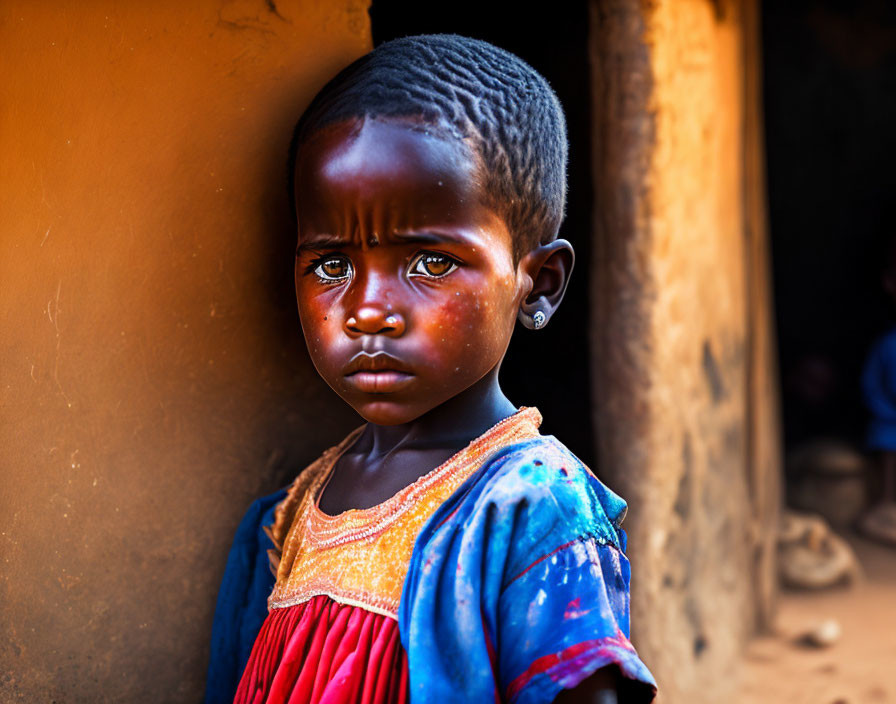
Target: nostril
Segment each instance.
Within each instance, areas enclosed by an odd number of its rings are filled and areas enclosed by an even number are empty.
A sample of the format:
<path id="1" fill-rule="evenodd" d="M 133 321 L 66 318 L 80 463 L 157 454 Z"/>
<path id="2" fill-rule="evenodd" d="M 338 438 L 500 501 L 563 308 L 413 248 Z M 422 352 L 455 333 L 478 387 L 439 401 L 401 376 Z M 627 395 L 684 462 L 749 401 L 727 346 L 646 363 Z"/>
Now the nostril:
<path id="1" fill-rule="evenodd" d="M 401 334 L 404 329 L 404 320 L 400 314 L 389 312 L 380 308 L 362 308 L 345 319 L 344 329 L 352 335 L 367 334 Z"/>

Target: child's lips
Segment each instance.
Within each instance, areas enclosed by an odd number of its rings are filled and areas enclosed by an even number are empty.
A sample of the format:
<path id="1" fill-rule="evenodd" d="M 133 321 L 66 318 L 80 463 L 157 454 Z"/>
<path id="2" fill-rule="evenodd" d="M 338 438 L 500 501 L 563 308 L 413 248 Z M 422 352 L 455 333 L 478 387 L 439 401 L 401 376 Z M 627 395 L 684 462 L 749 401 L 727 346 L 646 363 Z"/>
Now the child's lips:
<path id="1" fill-rule="evenodd" d="M 411 382 L 414 376 L 407 365 L 383 351 L 375 353 L 360 352 L 351 359 L 344 372 L 344 377 L 348 383 L 364 393 L 390 393 L 401 389 Z"/>
<path id="2" fill-rule="evenodd" d="M 371 371 L 356 371 L 345 376 L 346 381 L 360 391 L 367 393 L 390 393 L 398 391 L 407 386 L 414 378 L 414 374 L 393 370 L 387 370 Z"/>

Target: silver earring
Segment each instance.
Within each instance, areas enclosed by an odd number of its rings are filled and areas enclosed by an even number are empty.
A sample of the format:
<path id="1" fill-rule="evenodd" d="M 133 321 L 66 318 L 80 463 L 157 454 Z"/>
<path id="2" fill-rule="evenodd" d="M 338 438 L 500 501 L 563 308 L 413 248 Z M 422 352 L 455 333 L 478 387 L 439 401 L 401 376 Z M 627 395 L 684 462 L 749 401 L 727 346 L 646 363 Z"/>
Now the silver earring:
<path id="1" fill-rule="evenodd" d="M 547 319 L 545 313 L 541 310 L 537 310 L 532 317 L 533 326 L 535 330 L 542 328 L 545 324 Z"/>

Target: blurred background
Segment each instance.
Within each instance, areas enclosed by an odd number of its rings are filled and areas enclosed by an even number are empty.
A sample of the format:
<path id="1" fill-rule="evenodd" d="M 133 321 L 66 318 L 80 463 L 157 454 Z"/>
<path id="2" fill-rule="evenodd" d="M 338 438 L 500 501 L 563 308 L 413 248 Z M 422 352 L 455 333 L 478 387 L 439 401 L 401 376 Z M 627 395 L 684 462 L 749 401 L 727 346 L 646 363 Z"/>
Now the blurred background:
<path id="1" fill-rule="evenodd" d="M 0 6 L 2 170 L 0 174 L 0 467 L 0 702 L 196 701 L 201 698 L 216 591 L 236 524 L 252 499 L 275 490 L 361 421 L 315 375 L 304 349 L 292 292 L 292 237 L 285 185 L 285 156 L 292 125 L 315 92 L 336 71 L 383 40 L 414 33 L 457 32 L 491 41 L 520 55 L 548 78 L 566 109 L 570 135 L 569 208 L 561 234 L 575 244 L 578 263 L 567 298 L 547 330 L 517 333 L 501 374 L 510 399 L 542 410 L 545 432 L 557 435 L 627 501 L 634 643 L 660 683 L 662 702 L 883 702 L 896 700 L 888 666 L 896 661 L 896 492 L 896 431 L 896 255 L 893 201 L 896 105 L 896 9 L 884 0 L 761 2 L 746 0 L 574 0 L 546 5 L 458 0 L 443 5 L 395 0 L 210 0 L 138 4 L 9 1 Z"/>

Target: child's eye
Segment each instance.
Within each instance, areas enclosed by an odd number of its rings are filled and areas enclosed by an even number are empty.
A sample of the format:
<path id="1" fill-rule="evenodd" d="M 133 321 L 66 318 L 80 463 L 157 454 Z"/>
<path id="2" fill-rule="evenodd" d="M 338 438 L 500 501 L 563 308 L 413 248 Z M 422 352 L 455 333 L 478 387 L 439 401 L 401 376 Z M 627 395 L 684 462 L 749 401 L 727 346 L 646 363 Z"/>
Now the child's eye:
<path id="1" fill-rule="evenodd" d="M 350 261 L 344 256 L 339 256 L 331 255 L 314 260 L 311 265 L 315 274 L 321 279 L 325 281 L 333 282 L 345 280 L 351 277 L 352 273 L 352 266 Z"/>
<path id="2" fill-rule="evenodd" d="M 446 276 L 452 272 L 457 268 L 457 261 L 446 255 L 430 252 L 423 252 L 416 257 L 410 264 L 408 276 L 423 276 L 431 278 L 438 278 Z"/>

